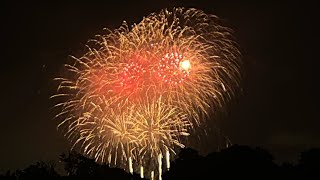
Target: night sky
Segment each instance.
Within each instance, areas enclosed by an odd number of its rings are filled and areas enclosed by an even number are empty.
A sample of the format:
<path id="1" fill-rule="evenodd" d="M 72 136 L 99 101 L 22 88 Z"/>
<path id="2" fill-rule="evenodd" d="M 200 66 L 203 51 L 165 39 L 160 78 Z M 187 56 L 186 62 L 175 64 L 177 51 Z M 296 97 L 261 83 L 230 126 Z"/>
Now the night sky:
<path id="1" fill-rule="evenodd" d="M 316 77 L 316 63 L 319 59 L 319 42 L 316 41 L 318 20 L 316 16 L 316 5 L 305 1 L 262 2 L 258 1 L 254 4 L 248 2 L 228 1 L 203 1 L 163 0 L 154 2 L 150 0 L 115 3 L 106 0 L 104 4 L 85 1 L 88 3 L 1 3 L 1 67 L 0 140 L 0 170 L 23 168 L 39 160 L 57 159 L 59 154 L 67 150 L 69 144 L 56 129 L 57 122 L 53 119 L 54 113 L 51 108 L 54 104 L 49 98 L 55 91 L 56 87 L 52 79 L 58 76 L 63 65 L 71 60 L 69 55 L 80 56 L 85 50 L 86 41 L 95 35 L 103 33 L 103 28 L 118 28 L 125 19 L 130 24 L 137 23 L 145 16 L 153 12 L 157 12 L 163 8 L 170 8 L 176 6 L 193 7 L 201 9 L 208 13 L 212 13 L 222 18 L 226 25 L 235 30 L 235 36 L 243 54 L 245 76 L 239 96 L 232 104 L 227 117 L 223 121 L 221 128 L 234 144 L 240 144 L 264 147 L 275 155 L 278 160 L 291 160 L 299 158 L 297 153 L 311 147 L 320 147 L 320 122 L 316 115 L 316 88 L 318 81 Z"/>

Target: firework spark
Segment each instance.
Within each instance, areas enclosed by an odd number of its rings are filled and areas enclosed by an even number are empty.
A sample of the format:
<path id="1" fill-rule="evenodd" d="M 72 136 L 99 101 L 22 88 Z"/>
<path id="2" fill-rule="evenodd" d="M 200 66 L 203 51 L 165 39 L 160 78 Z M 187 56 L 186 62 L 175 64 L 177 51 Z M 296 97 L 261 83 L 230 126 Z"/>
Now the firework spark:
<path id="1" fill-rule="evenodd" d="M 75 63 L 65 66 L 69 74 L 61 78 L 55 78 L 60 82 L 57 94 L 51 97 L 60 98 L 60 102 L 55 105 L 61 109 L 56 116 L 62 119 L 58 127 L 65 128 L 65 135 L 73 144 L 73 148 L 77 147 L 85 154 L 99 162 L 106 163 L 126 169 L 131 173 L 135 172 L 140 173 L 142 177 L 154 178 L 156 174 L 161 180 L 162 166 L 166 165 L 166 169 L 170 169 L 170 157 L 175 154 L 176 150 L 185 146 L 184 142 L 193 131 L 192 130 L 207 122 L 203 121 L 210 111 L 215 111 L 224 107 L 225 102 L 231 98 L 240 81 L 240 54 L 235 43 L 232 39 L 232 31 L 220 25 L 217 17 L 195 9 L 176 8 L 171 11 L 163 10 L 158 14 L 154 13 L 146 17 L 139 23 L 129 28 L 125 22 L 120 28 L 113 31 L 107 30 L 106 35 L 100 35 L 89 42 L 88 52 L 79 58 L 73 57 Z"/>

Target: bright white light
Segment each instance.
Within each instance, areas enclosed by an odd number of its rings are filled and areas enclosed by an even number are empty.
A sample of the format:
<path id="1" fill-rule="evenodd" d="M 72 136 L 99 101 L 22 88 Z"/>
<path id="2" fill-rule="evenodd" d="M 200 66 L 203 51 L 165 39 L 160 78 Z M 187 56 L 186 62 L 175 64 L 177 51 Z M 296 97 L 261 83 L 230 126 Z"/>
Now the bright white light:
<path id="1" fill-rule="evenodd" d="M 181 62 L 180 63 L 180 67 L 185 70 L 188 71 L 190 68 L 190 61 L 189 60 L 185 60 Z"/>

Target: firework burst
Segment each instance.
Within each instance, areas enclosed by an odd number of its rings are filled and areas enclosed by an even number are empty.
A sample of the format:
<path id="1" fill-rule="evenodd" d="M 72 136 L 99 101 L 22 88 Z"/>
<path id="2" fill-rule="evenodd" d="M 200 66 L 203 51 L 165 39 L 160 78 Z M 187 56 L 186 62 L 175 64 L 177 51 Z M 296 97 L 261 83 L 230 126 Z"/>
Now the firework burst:
<path id="1" fill-rule="evenodd" d="M 56 78 L 59 82 L 58 93 L 52 97 L 63 99 L 55 106 L 60 108 L 60 112 L 56 116 L 62 119 L 59 127 L 65 127 L 65 136 L 73 143 L 73 147 L 77 147 L 85 154 L 96 159 L 96 161 L 115 165 L 126 169 L 130 172 L 140 172 L 142 178 L 147 171 L 147 177 L 152 178 L 157 174 L 161 177 L 163 163 L 161 159 L 166 159 L 166 168 L 170 168 L 170 154 L 175 154 L 176 149 L 186 146 L 183 141 L 200 125 L 206 123 L 204 120 L 208 113 L 223 108 L 225 102 L 231 98 L 240 81 L 240 54 L 235 43 L 232 39 L 231 30 L 220 25 L 217 17 L 195 9 L 174 8 L 173 11 L 163 10 L 145 17 L 141 22 L 129 28 L 125 22 L 120 28 L 113 31 L 107 30 L 106 35 L 99 35 L 88 44 L 88 52 L 79 58 L 73 57 L 75 63 L 65 66 L 69 74 L 61 78 Z"/>

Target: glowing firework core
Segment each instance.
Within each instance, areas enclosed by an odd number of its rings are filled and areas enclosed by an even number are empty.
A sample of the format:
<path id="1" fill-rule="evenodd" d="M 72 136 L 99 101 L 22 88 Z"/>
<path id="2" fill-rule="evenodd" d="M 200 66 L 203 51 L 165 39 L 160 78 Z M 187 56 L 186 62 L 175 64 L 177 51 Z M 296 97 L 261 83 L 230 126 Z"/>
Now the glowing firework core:
<path id="1" fill-rule="evenodd" d="M 123 91 L 127 93 L 135 93 L 141 85 L 142 82 L 143 84 L 143 78 L 145 72 L 146 74 L 146 71 L 141 64 L 140 64 L 132 62 L 130 64 L 126 64 L 123 70 L 120 74 L 119 76 L 120 82 L 121 87 L 122 87 L 121 91 Z"/>
<path id="2" fill-rule="evenodd" d="M 182 82 L 187 79 L 189 75 L 190 63 L 190 61 L 185 59 L 182 54 L 180 54 L 176 52 L 177 53 L 168 53 L 161 59 L 157 68 L 157 72 L 159 77 L 161 78 L 164 83 L 175 84 L 181 83 Z"/>

